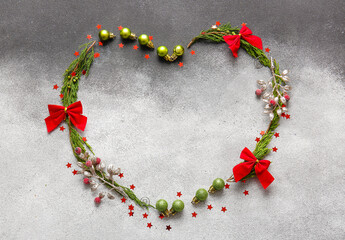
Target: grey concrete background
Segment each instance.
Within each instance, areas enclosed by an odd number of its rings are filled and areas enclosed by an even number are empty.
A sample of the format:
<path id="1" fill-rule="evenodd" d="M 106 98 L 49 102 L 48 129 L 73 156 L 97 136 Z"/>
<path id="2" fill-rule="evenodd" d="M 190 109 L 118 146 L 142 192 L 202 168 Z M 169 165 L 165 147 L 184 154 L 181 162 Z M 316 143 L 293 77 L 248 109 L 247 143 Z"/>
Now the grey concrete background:
<path id="1" fill-rule="evenodd" d="M 156 1 L 2 1 L 0 11 L 0 90 L 1 102 L 0 128 L 1 176 L 0 239 L 344 239 L 344 187 L 345 93 L 344 88 L 345 46 L 344 42 L 345 10 L 344 1 Z M 170 203 L 176 199 L 176 192 L 181 190 L 186 206 L 184 212 L 172 218 L 160 220 L 155 211 L 150 211 L 148 220 L 141 218 L 144 211 L 135 206 L 134 217 L 128 217 L 128 204 L 122 204 L 118 197 L 113 201 L 105 201 L 97 208 L 93 202 L 94 195 L 83 185 L 81 176 L 73 176 L 65 163 L 72 162 L 72 169 L 77 168 L 68 141 L 68 133 L 56 130 L 48 136 L 43 119 L 48 115 L 47 104 L 59 104 L 58 91 L 51 89 L 55 83 L 61 86 L 61 76 L 78 46 L 86 41 L 86 34 L 96 37 L 98 24 L 118 34 L 117 25 L 128 26 L 137 34 L 144 33 L 154 36 L 155 46 L 165 45 L 171 50 L 176 43 L 185 45 L 200 31 L 217 22 L 233 21 L 234 26 L 246 22 L 256 35 L 262 36 L 264 47 L 269 47 L 282 68 L 290 69 L 293 89 L 289 106 L 292 120 L 282 120 L 278 130 L 281 137 L 273 140 L 271 146 L 277 146 L 279 151 L 266 157 L 272 162 L 270 171 L 276 180 L 265 192 L 256 180 L 232 185 L 230 189 L 209 197 L 207 204 L 213 204 L 213 211 L 207 210 L 205 203 L 195 207 L 188 203 L 199 186 L 207 188 L 215 177 L 228 178 L 233 166 L 239 162 L 239 152 L 246 146 L 253 150 L 255 137 L 267 127 L 268 119 L 262 114 L 263 104 L 255 98 L 256 80 L 270 77 L 267 69 L 255 69 L 251 58 L 240 49 L 239 59 L 234 59 L 225 44 L 198 43 L 191 48 L 197 52 L 193 57 L 186 51 L 183 68 L 160 61 L 156 55 L 146 50 L 132 51 L 133 43 L 126 43 L 124 49 L 118 49 L 120 38 L 97 50 L 102 56 L 95 61 L 90 76 L 80 84 L 79 98 L 83 103 L 88 122 L 84 135 L 101 158 L 122 168 L 125 175 L 119 182 L 125 185 L 135 184 L 137 196 L 150 198 L 152 202 L 164 197 Z M 225 213 L 219 211 L 224 205 L 229 210 Z M 146 223 L 151 221 L 154 227 L 147 229 Z M 150 60 L 143 59 L 145 53 L 150 53 Z M 190 216 L 195 210 L 198 214 L 197 219 Z M 171 225 L 171 232 L 165 230 L 165 225 Z M 245 190 L 249 191 L 248 197 L 241 194 Z"/>

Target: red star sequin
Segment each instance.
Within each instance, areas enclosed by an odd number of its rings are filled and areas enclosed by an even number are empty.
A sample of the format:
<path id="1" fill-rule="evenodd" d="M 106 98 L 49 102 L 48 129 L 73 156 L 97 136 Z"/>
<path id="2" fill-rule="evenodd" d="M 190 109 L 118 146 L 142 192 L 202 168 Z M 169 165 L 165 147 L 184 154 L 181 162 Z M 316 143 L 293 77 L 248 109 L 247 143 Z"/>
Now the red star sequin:
<path id="1" fill-rule="evenodd" d="M 73 72 L 72 71 L 71 76 L 76 76 L 76 74 L 77 73 Z"/>
<path id="2" fill-rule="evenodd" d="M 143 214 L 143 218 L 146 218 L 147 220 L 148 215 L 149 214 L 145 213 Z"/>
<path id="3" fill-rule="evenodd" d="M 65 96 L 62 94 L 59 95 L 61 99 Z"/>
<path id="4" fill-rule="evenodd" d="M 86 70 L 83 70 L 82 73 L 84 76 L 86 74 Z"/>
<path id="5" fill-rule="evenodd" d="M 132 211 L 134 210 L 134 206 L 132 204 L 128 206 L 128 208 L 131 212 Z"/>
<path id="6" fill-rule="evenodd" d="M 54 90 L 57 90 L 58 89 L 58 85 L 56 83 L 53 87 Z"/>
<path id="7" fill-rule="evenodd" d="M 194 212 L 192 213 L 192 217 L 196 218 L 197 214 L 198 213 Z"/>
<path id="8" fill-rule="evenodd" d="M 88 140 L 86 139 L 88 138 L 84 137 L 83 136 L 82 141 L 86 142 Z"/>
<path id="9" fill-rule="evenodd" d="M 164 216 L 163 214 L 160 214 L 159 217 L 161 220 L 165 217 Z"/>
<path id="10" fill-rule="evenodd" d="M 94 58 L 98 58 L 100 55 L 97 51 L 94 55 Z"/>
<path id="11" fill-rule="evenodd" d="M 135 50 L 137 50 L 139 47 L 136 45 L 134 45 L 133 48 Z"/>
<path id="12" fill-rule="evenodd" d="M 77 51 L 76 50 L 74 54 L 76 57 L 79 56 L 79 52 Z"/>
<path id="13" fill-rule="evenodd" d="M 260 135 L 264 135 L 265 133 L 265 131 L 261 131 L 260 134 Z"/>
<path id="14" fill-rule="evenodd" d="M 277 152 L 278 148 L 276 147 L 274 147 L 272 148 L 273 152 Z"/>
<path id="15" fill-rule="evenodd" d="M 118 30 L 120 31 L 124 28 L 122 26 L 118 26 Z"/>
<path id="16" fill-rule="evenodd" d="M 98 28 L 96 29 L 100 29 L 102 26 L 98 24 L 96 27 Z"/>
<path id="17" fill-rule="evenodd" d="M 205 32 L 201 32 L 202 35 L 205 35 L 207 33 Z"/>
<path id="18" fill-rule="evenodd" d="M 181 192 L 177 192 L 177 196 L 180 197 L 182 196 L 182 193 Z"/>
<path id="19" fill-rule="evenodd" d="M 90 39 L 93 37 L 91 35 L 87 35 L 87 39 L 91 40 Z"/>
<path id="20" fill-rule="evenodd" d="M 100 45 L 98 46 L 103 46 L 103 43 L 101 42 L 97 43 Z"/>
<path id="21" fill-rule="evenodd" d="M 67 168 L 71 168 L 71 166 L 72 164 L 68 162 L 66 165 Z"/>
<path id="22" fill-rule="evenodd" d="M 179 62 L 178 66 L 179 65 L 181 67 L 183 67 L 183 65 L 184 67 L 183 62 Z"/>
<path id="23" fill-rule="evenodd" d="M 246 180 L 242 180 L 243 183 L 246 183 Z"/>
<path id="24" fill-rule="evenodd" d="M 242 26 L 246 26 L 248 24 L 243 22 L 241 25 Z"/>
<path id="25" fill-rule="evenodd" d="M 267 52 L 270 52 L 270 48 L 265 48 L 266 53 Z"/>
<path id="26" fill-rule="evenodd" d="M 192 49 L 190 53 L 192 54 L 190 55 L 195 55 L 195 51 L 193 50 Z"/>
<path id="27" fill-rule="evenodd" d="M 172 229 L 170 225 L 167 225 L 166 228 L 166 230 L 170 231 Z"/>
<path id="28" fill-rule="evenodd" d="M 79 172 L 78 171 L 74 169 L 72 172 L 74 176 L 75 175 Z"/>
<path id="29" fill-rule="evenodd" d="M 121 199 L 122 204 L 123 203 L 125 203 L 127 199 L 124 197 Z"/>
<path id="30" fill-rule="evenodd" d="M 121 42 L 118 46 L 120 47 L 118 48 L 123 48 L 124 44 L 122 43 Z"/>
<path id="31" fill-rule="evenodd" d="M 286 115 L 287 114 L 283 113 L 282 112 L 281 117 L 286 117 Z"/>
<path id="32" fill-rule="evenodd" d="M 286 119 L 290 119 L 290 115 L 288 114 L 286 114 L 285 117 Z"/>
<path id="33" fill-rule="evenodd" d="M 153 36 L 149 36 L 149 40 L 152 41 L 153 40 Z"/>
<path id="34" fill-rule="evenodd" d="M 216 23 L 216 26 L 219 26 L 221 24 L 218 20 Z"/>
<path id="35" fill-rule="evenodd" d="M 145 58 L 148 59 L 150 58 L 149 54 L 145 54 Z"/>
<path id="36" fill-rule="evenodd" d="M 60 128 L 60 131 L 64 131 L 65 129 L 62 125 Z"/>
<path id="37" fill-rule="evenodd" d="M 152 222 L 148 223 L 147 222 L 147 227 L 150 228 L 153 226 L 151 223 Z"/>
<path id="38" fill-rule="evenodd" d="M 229 189 L 230 186 L 227 182 L 225 185 L 225 189 Z"/>
<path id="39" fill-rule="evenodd" d="M 248 195 L 249 195 L 249 193 L 246 189 L 243 193 L 245 196 Z"/>
<path id="40" fill-rule="evenodd" d="M 226 207 L 222 207 L 221 211 L 223 211 L 225 213 L 227 211 Z"/>
<path id="41" fill-rule="evenodd" d="M 125 174 L 121 173 L 118 175 L 120 178 L 124 177 L 124 175 Z"/>
<path id="42" fill-rule="evenodd" d="M 260 141 L 260 138 L 256 137 L 255 141 L 258 142 Z"/>
<path id="43" fill-rule="evenodd" d="M 208 205 L 207 209 L 209 210 L 213 210 L 211 209 L 213 208 L 211 204 L 209 205 Z"/>
<path id="44" fill-rule="evenodd" d="M 128 213 L 131 218 L 134 214 L 135 213 L 131 211 Z"/>
<path id="45" fill-rule="evenodd" d="M 274 135 L 277 139 L 279 137 L 279 133 L 276 132 Z"/>
<path id="46" fill-rule="evenodd" d="M 133 190 L 135 189 L 135 185 L 133 183 L 131 186 L 130 184 L 130 189 Z"/>

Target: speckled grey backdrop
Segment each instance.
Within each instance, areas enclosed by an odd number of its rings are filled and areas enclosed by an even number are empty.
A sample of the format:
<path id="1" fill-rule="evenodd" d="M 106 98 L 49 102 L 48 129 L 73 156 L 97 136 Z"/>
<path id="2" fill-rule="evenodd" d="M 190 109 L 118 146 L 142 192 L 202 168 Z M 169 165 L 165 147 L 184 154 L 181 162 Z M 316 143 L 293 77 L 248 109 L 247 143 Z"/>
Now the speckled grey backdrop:
<path id="1" fill-rule="evenodd" d="M 133 1 L 9 1 L 1 0 L 0 17 L 0 90 L 1 102 L 0 128 L 1 176 L 0 239 L 341 239 L 345 238 L 344 172 L 345 108 L 344 72 L 345 62 L 345 4 L 343 0 L 333 1 Z M 131 42 L 119 50 L 119 39 L 97 50 L 102 55 L 94 64 L 90 77 L 81 83 L 79 96 L 89 121 L 84 135 L 101 158 L 122 168 L 125 175 L 119 182 L 126 185 L 135 184 L 138 196 L 150 198 L 152 202 L 163 197 L 171 203 L 176 197 L 176 191 L 182 191 L 186 207 L 183 213 L 170 219 L 160 220 L 154 211 L 150 211 L 148 221 L 140 216 L 145 212 L 136 207 L 134 217 L 128 217 L 128 204 L 122 204 L 119 199 L 103 202 L 99 207 L 95 207 L 92 194 L 83 186 L 80 176 L 73 176 L 65 164 L 70 161 L 76 167 L 69 145 L 67 132 L 55 131 L 48 136 L 43 119 L 48 115 L 47 104 L 59 104 L 58 91 L 51 89 L 55 83 L 61 86 L 61 74 L 72 59 L 77 46 L 85 42 L 87 34 L 97 35 L 97 23 L 117 33 L 117 25 L 128 26 L 136 33 L 147 33 L 154 36 L 154 43 L 172 48 L 176 44 L 187 44 L 191 38 L 201 30 L 209 27 L 214 21 L 231 22 L 236 26 L 245 21 L 270 49 L 283 68 L 290 68 L 293 88 L 290 110 L 291 120 L 283 120 L 278 130 L 281 137 L 271 143 L 280 150 L 268 157 L 273 163 L 269 169 L 277 180 L 265 192 L 256 180 L 234 185 L 230 189 L 207 199 L 215 207 L 211 212 L 202 204 L 194 208 L 189 202 L 198 187 L 208 187 L 215 177 L 228 177 L 233 166 L 239 162 L 238 156 L 244 145 L 253 150 L 255 137 L 267 127 L 267 118 L 261 114 L 263 105 L 253 96 L 257 79 L 270 77 L 266 69 L 255 70 L 252 59 L 241 50 L 238 59 L 233 59 L 226 45 L 199 43 L 191 48 L 196 51 L 195 57 L 186 52 L 183 68 L 160 61 L 155 54 L 146 50 L 134 51 Z M 190 216 L 193 210 L 198 213 L 197 219 Z M 229 210 L 225 213 L 219 211 L 223 205 Z M 146 223 L 151 221 L 154 227 L 147 229 Z M 149 52 L 151 57 L 148 61 L 143 56 Z M 241 194 L 245 189 L 249 191 L 248 197 Z M 165 225 L 171 225 L 171 232 L 165 230 Z"/>

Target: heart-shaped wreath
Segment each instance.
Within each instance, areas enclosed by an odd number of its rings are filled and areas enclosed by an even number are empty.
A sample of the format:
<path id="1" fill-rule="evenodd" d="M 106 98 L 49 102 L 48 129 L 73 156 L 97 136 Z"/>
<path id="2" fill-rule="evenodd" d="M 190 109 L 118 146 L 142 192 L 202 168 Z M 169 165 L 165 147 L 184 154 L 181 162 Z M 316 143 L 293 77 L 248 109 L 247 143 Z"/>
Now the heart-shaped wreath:
<path id="1" fill-rule="evenodd" d="M 101 46 L 108 40 L 115 38 L 114 34 L 106 30 L 100 30 L 99 35 L 100 41 L 92 41 L 80 46 L 80 52 L 75 52 L 76 58 L 65 71 L 63 84 L 60 96 L 63 106 L 55 105 L 48 105 L 49 115 L 45 120 L 48 132 L 54 130 L 62 121 L 66 121 L 68 125 L 70 142 L 75 156 L 78 161 L 79 171 L 74 170 L 73 174 L 80 174 L 84 176 L 84 183 L 90 185 L 92 191 L 96 191 L 99 186 L 103 185 L 109 188 L 109 192 L 101 192 L 94 200 L 98 205 L 106 195 L 110 199 L 114 199 L 114 191 L 122 196 L 122 202 L 129 198 L 136 202 L 139 206 L 147 208 L 151 207 L 157 209 L 163 217 L 184 210 L 184 203 L 180 200 L 174 201 L 169 211 L 168 204 L 164 199 L 159 199 L 154 207 L 144 199 L 140 199 L 133 193 L 134 185 L 129 188 L 118 184 L 113 177 L 117 175 L 121 178 L 123 175 L 120 169 L 111 164 L 107 166 L 101 159 L 95 156 L 91 146 L 87 143 L 86 138 L 82 137 L 76 129 L 84 131 L 87 121 L 87 117 L 83 116 L 82 104 L 77 99 L 78 86 L 82 75 L 88 76 L 92 62 L 101 55 L 94 51 L 96 43 Z M 244 148 L 239 157 L 244 160 L 233 168 L 233 174 L 225 181 L 230 182 L 244 181 L 250 178 L 257 177 L 265 190 L 274 180 L 273 176 L 267 171 L 271 161 L 263 160 L 266 155 L 277 148 L 271 149 L 267 148 L 273 136 L 278 137 L 279 133 L 275 132 L 281 117 L 290 118 L 286 105 L 290 98 L 287 92 L 292 88 L 287 84 L 290 80 L 286 69 L 280 75 L 278 63 L 272 57 L 268 57 L 263 50 L 261 38 L 253 35 L 251 30 L 243 23 L 241 29 L 227 24 L 222 25 L 218 22 L 209 29 L 203 31 L 188 44 L 188 48 L 195 42 L 201 39 L 209 40 L 215 42 L 226 42 L 231 50 L 234 57 L 237 57 L 238 48 L 242 47 L 248 54 L 254 58 L 257 67 L 264 66 L 269 68 L 272 76 L 268 81 L 258 80 L 259 88 L 254 93 L 265 102 L 264 113 L 268 114 L 270 121 L 267 130 L 261 132 L 262 138 L 256 138 L 256 148 L 251 152 L 248 148 Z M 216 177 L 208 191 L 202 188 L 197 191 L 192 201 L 193 205 L 206 200 L 209 194 L 230 186 L 222 179 Z M 123 39 L 138 40 L 141 45 L 153 48 L 152 37 L 145 34 L 141 35 L 137 38 L 129 29 L 119 26 L 120 34 Z M 172 62 L 184 54 L 184 47 L 178 44 L 174 49 L 173 54 L 169 55 L 166 46 L 157 47 L 157 54 L 166 60 Z M 101 29 L 100 24 L 96 28 Z M 90 34 L 86 38 L 91 39 Z M 269 52 L 268 47 L 264 51 Z M 179 62 L 180 68 L 183 63 Z M 123 47 L 122 42 L 119 47 Z"/>

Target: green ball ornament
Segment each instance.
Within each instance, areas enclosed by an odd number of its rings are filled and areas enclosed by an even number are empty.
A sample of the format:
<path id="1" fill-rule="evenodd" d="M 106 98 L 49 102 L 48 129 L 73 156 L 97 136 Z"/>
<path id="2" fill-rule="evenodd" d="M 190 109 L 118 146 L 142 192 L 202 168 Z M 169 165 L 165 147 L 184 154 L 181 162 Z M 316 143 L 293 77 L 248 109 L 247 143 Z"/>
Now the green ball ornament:
<path id="1" fill-rule="evenodd" d="M 176 212 L 181 212 L 184 208 L 184 202 L 181 200 L 175 200 L 172 205 L 172 210 Z"/>
<path id="2" fill-rule="evenodd" d="M 142 45 L 147 45 L 150 40 L 148 35 L 146 34 L 141 34 L 138 38 L 139 44 Z"/>
<path id="3" fill-rule="evenodd" d="M 161 46 L 157 48 L 157 52 L 158 56 L 163 57 L 167 55 L 168 53 L 168 48 L 164 46 Z"/>
<path id="4" fill-rule="evenodd" d="M 201 188 L 197 190 L 196 195 L 195 197 L 200 201 L 205 201 L 207 199 L 208 195 L 207 189 L 206 191 L 204 188 Z"/>
<path id="5" fill-rule="evenodd" d="M 99 33 L 99 39 L 102 41 L 107 41 L 110 37 L 110 32 L 104 29 L 105 30 L 101 30 Z"/>
<path id="6" fill-rule="evenodd" d="M 224 188 L 225 184 L 224 180 L 220 178 L 216 178 L 213 182 L 212 185 L 215 189 L 216 190 L 220 190 Z"/>
<path id="7" fill-rule="evenodd" d="M 161 199 L 157 201 L 156 204 L 156 209 L 161 212 L 165 212 L 167 210 L 168 206 L 168 204 L 166 200 L 162 199 Z"/>
<path id="8" fill-rule="evenodd" d="M 120 32 L 120 36 L 124 39 L 128 39 L 129 38 L 131 34 L 131 30 L 128 28 L 123 28 Z"/>
<path id="9" fill-rule="evenodd" d="M 173 50 L 175 54 L 175 55 L 180 56 L 182 56 L 184 53 L 184 47 L 181 45 L 176 45 Z"/>

